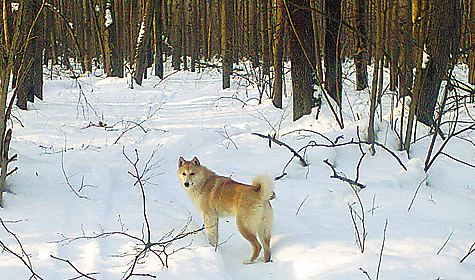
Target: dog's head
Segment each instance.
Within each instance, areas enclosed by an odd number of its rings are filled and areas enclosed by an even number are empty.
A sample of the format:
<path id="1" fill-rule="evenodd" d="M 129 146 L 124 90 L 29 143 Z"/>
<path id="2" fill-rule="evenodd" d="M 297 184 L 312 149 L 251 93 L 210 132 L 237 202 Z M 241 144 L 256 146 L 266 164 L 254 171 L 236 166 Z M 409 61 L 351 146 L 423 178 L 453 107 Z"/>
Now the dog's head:
<path id="1" fill-rule="evenodd" d="M 203 174 L 199 160 L 195 156 L 191 161 L 187 161 L 182 157 L 180 157 L 178 163 L 178 175 L 182 184 L 185 189 L 189 188 L 200 182 Z"/>

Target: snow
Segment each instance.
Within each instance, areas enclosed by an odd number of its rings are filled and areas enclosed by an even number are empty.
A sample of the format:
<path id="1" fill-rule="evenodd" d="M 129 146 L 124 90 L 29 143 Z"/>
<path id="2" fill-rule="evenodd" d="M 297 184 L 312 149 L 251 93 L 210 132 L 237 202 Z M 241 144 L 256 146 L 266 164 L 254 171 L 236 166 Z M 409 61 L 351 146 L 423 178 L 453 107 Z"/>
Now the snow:
<path id="1" fill-rule="evenodd" d="M 105 10 L 105 16 L 104 14 L 105 20 L 105 24 L 104 22 L 105 28 L 108 28 L 113 22 L 111 10 L 112 9 L 108 8 L 106 9 Z"/>
<path id="2" fill-rule="evenodd" d="M 297 150 L 312 140 L 318 143 L 329 143 L 316 134 L 294 131 L 301 128 L 317 131 L 332 139 L 343 136 L 339 141 L 357 140 L 357 127 L 364 138 L 369 100 L 367 92 L 355 92 L 351 81 L 345 81 L 345 129 L 339 130 L 328 108 L 324 106 L 317 121 L 312 114 L 292 123 L 290 98 L 286 97 L 283 110 L 275 109 L 269 99 L 259 105 L 252 97 L 258 96 L 257 88 L 243 87 L 235 77 L 231 89 L 221 90 L 221 75 L 215 70 L 204 70 L 200 73 L 180 72 L 174 74 L 168 69 L 169 76 L 162 82 L 150 74 L 141 87 L 130 90 L 126 79 L 98 77 L 82 77 L 77 81 L 62 77 L 45 79 L 44 100 L 31 104 L 28 111 L 14 110 L 12 153 L 19 153 L 18 172 L 9 179 L 10 192 L 4 194 L 5 207 L 0 210 L 0 216 L 8 228 L 20 239 L 36 273 L 45 279 L 65 279 L 79 276 L 69 265 L 50 256 L 69 260 L 79 270 L 97 279 L 121 279 L 133 259 L 133 255 L 121 255 L 131 251 L 138 242 L 120 235 L 61 243 L 65 236 L 71 238 L 123 230 L 141 238 L 143 225 L 141 191 L 127 171 L 134 171 L 122 152 L 133 158 L 135 148 L 139 154 L 141 171 L 153 153 L 145 187 L 148 217 L 151 226 L 152 240 L 158 241 L 170 230 L 180 231 L 191 216 L 192 221 L 187 230 L 199 229 L 203 222 L 176 178 L 177 158 L 198 156 L 200 162 L 219 174 L 228 175 L 241 182 L 251 182 L 254 175 L 264 173 L 278 177 L 291 156 L 289 151 L 250 133 L 279 133 L 280 139 Z M 367 279 L 375 279 L 382 245 L 384 226 L 388 222 L 379 275 L 380 279 L 473 279 L 475 256 L 468 257 L 463 263 L 459 262 L 475 239 L 475 170 L 441 156 L 426 175 L 423 169 L 429 136 L 414 143 L 410 160 L 405 153 L 397 151 L 397 140 L 384 117 L 378 124 L 378 141 L 394 151 L 407 168 L 406 172 L 391 155 L 379 148 L 375 156 L 366 155 L 361 165 L 359 182 L 368 186 L 358 193 L 362 201 L 367 235 L 363 254 L 355 243 L 355 231 L 349 211 L 349 204 L 361 215 L 355 194 L 348 184 L 330 177 L 333 173 L 323 160 L 328 159 L 342 175 L 355 179 L 360 152 L 357 144 L 337 148 L 309 147 L 304 155 L 310 166 L 302 167 L 295 159 L 286 169 L 287 176 L 275 182 L 276 199 L 271 202 L 276 216 L 272 241 L 273 263 L 262 263 L 262 256 L 252 265 L 241 264 L 251 253 L 250 246 L 237 231 L 233 217 L 220 221 L 220 241 L 226 241 L 215 250 L 207 242 L 204 231 L 174 242 L 168 251 L 178 250 L 169 257 L 169 268 L 164 268 L 157 257 L 149 255 L 138 264 L 136 273 L 150 274 L 162 279 Z M 3 250 L 0 254 L 0 279 L 28 279 L 31 273 L 17 258 Z M 471 143 L 454 137 L 446 148 L 447 153 L 469 162 L 475 162 L 475 150 Z M 20 255 L 20 248 L 12 236 L 0 227 L 0 240 Z M 457 74 L 466 78 L 466 68 L 457 67 Z M 84 199 L 74 194 L 66 181 L 80 194 Z M 385 115 L 389 100 L 383 99 Z M 427 132 L 420 126 L 417 132 L 422 135 Z M 352 103 L 353 114 L 348 107 Z M 464 136 L 474 138 L 467 132 Z M 473 115 L 475 110 L 469 103 Z"/>

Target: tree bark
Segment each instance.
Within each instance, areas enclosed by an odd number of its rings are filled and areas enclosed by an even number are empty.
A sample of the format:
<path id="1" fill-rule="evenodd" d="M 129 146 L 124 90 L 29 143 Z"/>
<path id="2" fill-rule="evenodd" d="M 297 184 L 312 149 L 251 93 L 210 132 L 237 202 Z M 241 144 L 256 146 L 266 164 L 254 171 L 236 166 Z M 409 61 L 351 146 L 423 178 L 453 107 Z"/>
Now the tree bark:
<path id="1" fill-rule="evenodd" d="M 34 102 L 34 97 L 43 98 L 43 73 L 42 69 L 43 45 L 42 41 L 43 35 L 43 29 L 42 18 L 38 14 L 42 5 L 40 0 L 29 0 L 24 3 L 25 7 L 25 14 L 22 15 L 23 21 L 22 26 L 30 26 L 34 23 L 31 34 L 25 34 L 23 38 L 26 43 L 26 47 L 19 61 L 17 61 L 21 66 L 16 74 L 15 72 L 17 84 L 16 90 L 17 98 L 17 105 L 18 109 L 27 110 L 28 108 L 27 102 Z"/>
<path id="2" fill-rule="evenodd" d="M 354 4 L 354 14 L 353 16 L 354 20 L 353 25 L 358 32 L 354 32 L 355 44 L 355 49 L 354 60 L 356 71 L 356 91 L 362 90 L 368 87 L 367 62 L 367 43 L 366 20 L 367 8 L 366 10 L 367 0 L 355 0 Z"/>
<path id="3" fill-rule="evenodd" d="M 309 0 L 296 0 L 288 1 L 286 8 L 290 15 L 289 22 L 290 52 L 292 85 L 293 97 L 293 120 L 295 121 L 305 115 L 310 114 L 313 106 L 313 75 L 315 71 L 315 51 L 313 33 L 312 17 L 310 9 L 304 9 L 299 7 L 310 7 Z"/>
<path id="4" fill-rule="evenodd" d="M 162 0 L 156 0 L 155 3 L 153 23 L 154 29 L 154 43 L 155 55 L 154 59 L 155 67 L 154 71 L 155 75 L 161 79 L 163 79 L 164 75 L 163 55 L 162 42 L 163 30 L 162 7 Z"/>
<path id="5" fill-rule="evenodd" d="M 326 18 L 325 47 L 325 88 L 327 92 L 338 105 L 341 109 L 342 97 L 341 93 L 342 89 L 342 77 L 341 54 L 341 46 L 339 42 L 341 14 L 341 0 L 325 0 L 326 14 L 330 16 Z"/>
<path id="6" fill-rule="evenodd" d="M 276 23 L 274 43 L 273 52 L 274 57 L 273 61 L 274 65 L 274 83 L 272 96 L 273 100 L 273 103 L 276 108 L 282 109 L 283 80 L 283 52 L 284 44 L 283 40 L 284 30 L 286 19 L 284 11 L 284 5 L 283 0 L 279 0 L 276 2 L 277 6 Z"/>
<path id="7" fill-rule="evenodd" d="M 439 93 L 442 80 L 446 78 L 446 74 L 452 62 L 451 67 L 457 62 L 451 59 L 452 55 L 459 51 L 461 30 L 461 20 L 462 16 L 461 12 L 460 1 L 446 0 L 430 0 L 430 15 L 426 47 L 427 57 L 428 61 L 422 67 L 421 91 L 417 106 L 417 120 L 428 126 L 432 126 L 435 108 Z"/>
<path id="8" fill-rule="evenodd" d="M 232 73 L 233 62 L 232 61 L 232 28 L 233 4 L 233 0 L 223 0 L 221 4 L 221 11 L 220 9 L 221 16 L 221 46 L 222 68 L 222 88 L 225 89 L 230 87 L 230 77 Z"/>
<path id="9" fill-rule="evenodd" d="M 117 22 L 116 13 L 114 4 L 114 0 L 105 0 L 103 8 L 103 18 L 102 25 L 104 37 L 105 55 L 106 55 L 105 59 L 107 67 L 104 69 L 108 77 L 118 77 L 122 78 L 124 75 L 123 66 L 123 60 L 119 53 L 119 49 L 117 37 Z"/>

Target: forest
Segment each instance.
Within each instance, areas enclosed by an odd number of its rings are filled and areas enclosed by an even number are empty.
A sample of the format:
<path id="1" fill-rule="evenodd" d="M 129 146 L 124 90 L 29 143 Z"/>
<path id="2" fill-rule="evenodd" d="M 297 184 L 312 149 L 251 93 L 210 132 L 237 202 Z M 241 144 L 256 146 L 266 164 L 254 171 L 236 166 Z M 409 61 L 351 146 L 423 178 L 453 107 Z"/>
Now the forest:
<path id="1" fill-rule="evenodd" d="M 7 191 L 7 178 L 23 167 L 11 167 L 19 155 L 9 153 L 14 138 L 12 110 L 28 111 L 36 100 L 45 100 L 44 83 L 59 72 L 73 81 L 86 77 L 114 77 L 126 79 L 128 88 L 138 96 L 139 90 L 151 75 L 163 81 L 173 75 L 186 72 L 199 73 L 211 70 L 219 72 L 222 90 L 232 87 L 232 78 L 239 78 L 246 86 L 257 89 L 258 94 L 250 99 L 260 105 L 271 99 L 273 108 L 285 110 L 284 99 L 291 98 L 291 119 L 296 123 L 314 112 L 317 120 L 321 110 L 327 110 L 332 118 L 332 124 L 342 130 L 361 117 L 353 112 L 353 120 L 346 118 L 349 99 L 343 85 L 350 82 L 355 91 L 369 100 L 362 139 L 341 144 L 328 140 L 333 148 L 348 144 L 369 145 L 372 156 L 379 147 L 389 151 L 378 142 L 378 124 L 386 115 L 391 130 L 397 137 L 397 151 L 403 151 L 410 159 L 411 147 L 422 138 L 430 139 L 423 157 L 422 170 L 427 173 L 437 160 L 443 157 L 473 170 L 474 164 L 444 150 L 453 139 L 463 140 L 473 149 L 475 143 L 471 134 L 475 129 L 475 118 L 472 114 L 475 102 L 475 0 L 191 0 L 2 0 L 0 18 L 0 208 L 4 204 L 2 198 Z M 285 146 L 278 131 L 273 128 L 271 133 L 261 136 L 270 142 Z M 455 74 L 456 67 L 462 65 L 468 70 L 465 81 Z M 293 154 L 305 153 L 312 143 Z M 167 62 L 173 72 L 167 72 Z M 422 137 L 419 132 L 428 130 Z"/>

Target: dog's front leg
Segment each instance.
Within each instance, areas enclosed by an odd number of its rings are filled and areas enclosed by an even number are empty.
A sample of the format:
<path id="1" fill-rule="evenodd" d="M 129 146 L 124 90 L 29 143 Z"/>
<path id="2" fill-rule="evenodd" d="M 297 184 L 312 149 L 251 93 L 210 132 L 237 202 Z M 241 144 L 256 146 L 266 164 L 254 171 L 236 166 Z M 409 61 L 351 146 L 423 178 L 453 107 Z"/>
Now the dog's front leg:
<path id="1" fill-rule="evenodd" d="M 208 240 L 210 244 L 214 247 L 218 246 L 218 230 L 219 218 L 215 215 L 206 215 L 205 213 L 204 217 L 204 221 L 208 234 Z"/>

